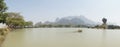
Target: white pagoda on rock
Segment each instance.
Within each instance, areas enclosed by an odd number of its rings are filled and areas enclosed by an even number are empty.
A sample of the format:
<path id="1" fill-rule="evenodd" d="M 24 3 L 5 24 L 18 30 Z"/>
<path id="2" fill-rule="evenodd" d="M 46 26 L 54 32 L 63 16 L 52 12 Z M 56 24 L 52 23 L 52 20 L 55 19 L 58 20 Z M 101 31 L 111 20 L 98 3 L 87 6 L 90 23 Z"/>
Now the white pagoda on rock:
<path id="1" fill-rule="evenodd" d="M 107 29 L 107 19 L 105 18 L 102 19 L 103 25 L 102 23 L 101 28 L 106 29 Z"/>

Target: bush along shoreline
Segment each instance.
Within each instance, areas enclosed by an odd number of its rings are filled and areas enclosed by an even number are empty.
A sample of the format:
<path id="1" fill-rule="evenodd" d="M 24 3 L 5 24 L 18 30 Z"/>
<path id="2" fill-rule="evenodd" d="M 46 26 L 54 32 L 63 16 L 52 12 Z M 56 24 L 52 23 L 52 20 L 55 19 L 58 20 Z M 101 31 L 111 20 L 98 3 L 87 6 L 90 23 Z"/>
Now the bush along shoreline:
<path id="1" fill-rule="evenodd" d="M 6 28 L 0 28 L 0 46 L 1 46 L 5 39 L 7 34 L 10 32 L 10 29 Z"/>

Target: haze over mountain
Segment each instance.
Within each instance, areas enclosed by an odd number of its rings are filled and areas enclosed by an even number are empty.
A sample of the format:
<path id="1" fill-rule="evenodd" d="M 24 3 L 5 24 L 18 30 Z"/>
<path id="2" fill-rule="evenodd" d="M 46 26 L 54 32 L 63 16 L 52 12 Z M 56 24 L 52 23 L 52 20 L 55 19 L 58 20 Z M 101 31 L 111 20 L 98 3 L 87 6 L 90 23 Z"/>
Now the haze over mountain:
<path id="1" fill-rule="evenodd" d="M 36 25 L 45 24 L 60 25 L 80 25 L 93 26 L 97 24 L 98 23 L 96 23 L 93 21 L 89 19 L 84 16 L 67 16 L 69 17 L 58 18 L 53 22 L 47 21 L 43 23 L 39 22 L 40 23 L 36 23 Z"/>
<path id="2" fill-rule="evenodd" d="M 64 26 L 64 24 L 77 25 L 89 25 L 87 26 L 92 25 L 96 25 L 96 23 L 83 16 L 67 16 L 69 17 L 65 17 L 58 19 L 60 18 L 56 19 L 55 23 L 58 24 L 63 24 Z"/>

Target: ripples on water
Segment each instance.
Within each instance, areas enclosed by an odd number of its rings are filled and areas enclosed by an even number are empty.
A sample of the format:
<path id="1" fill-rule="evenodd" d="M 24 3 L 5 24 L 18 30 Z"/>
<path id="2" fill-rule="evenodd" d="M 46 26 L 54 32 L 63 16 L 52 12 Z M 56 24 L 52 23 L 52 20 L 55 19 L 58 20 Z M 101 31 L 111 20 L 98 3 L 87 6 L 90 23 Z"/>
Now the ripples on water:
<path id="1" fill-rule="evenodd" d="M 120 47 L 120 30 L 108 30 L 98 29 L 94 29 L 78 28 L 31 28 L 27 29 L 19 29 L 12 32 L 8 34 L 8 35 L 2 47 Z M 84 30 L 82 31 L 84 32 L 76 32 L 80 29 Z"/>

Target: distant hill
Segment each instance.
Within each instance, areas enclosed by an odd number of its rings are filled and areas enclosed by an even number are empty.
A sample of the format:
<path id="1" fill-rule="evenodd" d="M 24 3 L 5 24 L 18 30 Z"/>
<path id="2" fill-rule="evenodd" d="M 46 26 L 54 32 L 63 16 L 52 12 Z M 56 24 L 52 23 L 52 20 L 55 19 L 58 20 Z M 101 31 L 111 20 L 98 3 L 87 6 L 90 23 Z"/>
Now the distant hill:
<path id="1" fill-rule="evenodd" d="M 91 26 L 95 26 L 96 24 L 96 23 L 89 19 L 83 16 L 67 16 L 69 17 L 58 18 L 53 22 L 45 21 L 47 22 L 42 23 L 38 23 L 36 24 L 37 26 L 41 24 L 45 24 L 58 25 L 80 25 Z"/>
<path id="2" fill-rule="evenodd" d="M 66 24 L 77 25 L 82 25 L 93 26 L 97 24 L 91 20 L 90 20 L 87 18 L 83 16 L 67 16 L 69 17 L 65 17 L 58 19 L 56 19 L 55 23 L 58 24 L 62 24 L 62 25 Z"/>

